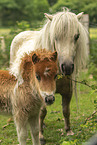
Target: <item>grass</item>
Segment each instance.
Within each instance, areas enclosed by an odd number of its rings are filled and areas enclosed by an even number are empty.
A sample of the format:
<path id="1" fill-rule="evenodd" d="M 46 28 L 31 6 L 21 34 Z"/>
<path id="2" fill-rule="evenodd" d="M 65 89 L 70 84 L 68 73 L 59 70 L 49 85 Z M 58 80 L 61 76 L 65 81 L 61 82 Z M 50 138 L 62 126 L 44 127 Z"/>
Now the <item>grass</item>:
<path id="1" fill-rule="evenodd" d="M 78 90 L 78 92 L 79 100 L 78 98 L 79 109 L 78 111 L 74 95 L 71 102 L 71 128 L 74 133 L 74 135 L 72 136 L 66 136 L 65 130 L 64 127 L 64 118 L 62 114 L 61 98 L 60 94 L 56 94 L 56 100 L 54 104 L 50 106 L 47 107 L 48 112 L 46 117 L 45 119 L 45 123 L 46 127 L 44 130 L 44 136 L 46 140 L 46 145 L 61 145 L 64 141 L 68 142 L 72 145 L 72 144 L 77 145 L 82 145 L 82 143 L 87 141 L 92 135 L 96 133 L 97 127 L 96 128 L 96 123 L 97 119 L 95 114 L 93 118 L 89 118 L 89 119 L 85 124 L 85 120 L 92 114 L 95 109 L 94 108 L 94 100 L 96 99 L 97 93 L 93 93 L 92 89 L 84 85 L 80 85 L 80 94 Z M 8 120 L 10 116 L 2 116 L 1 114 L 0 119 L 0 145 L 16 145 L 18 144 L 16 130 L 13 121 L 7 126 L 6 125 L 4 129 L 3 127 L 7 124 L 7 120 Z M 81 80 L 85 78 L 86 79 L 88 80 L 91 85 L 92 82 L 92 84 L 96 83 L 92 80 L 94 79 L 90 79 L 88 74 L 83 72 L 82 74 L 81 72 L 80 78 Z M 30 133 L 29 133 L 27 141 L 27 145 L 31 145 L 31 140 Z M 79 89 L 79 86 L 78 87 Z"/>
<path id="2" fill-rule="evenodd" d="M 0 28 L 0 36 L 4 35 L 9 34 L 10 30 L 10 28 Z"/>

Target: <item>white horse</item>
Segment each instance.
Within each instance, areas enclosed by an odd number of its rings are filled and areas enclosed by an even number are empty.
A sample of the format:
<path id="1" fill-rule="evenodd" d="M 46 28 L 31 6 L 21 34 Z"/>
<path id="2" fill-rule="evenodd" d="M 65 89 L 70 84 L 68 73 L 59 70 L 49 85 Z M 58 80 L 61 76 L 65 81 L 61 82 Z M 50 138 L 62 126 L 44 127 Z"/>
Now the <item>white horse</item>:
<path id="1" fill-rule="evenodd" d="M 87 41 L 88 39 L 88 34 L 86 30 L 79 20 L 82 16 L 83 12 L 77 15 L 67 10 L 66 10 L 62 12 L 59 12 L 53 15 L 45 14 L 47 21 L 43 28 L 39 31 L 28 31 L 22 32 L 16 36 L 15 37 L 12 42 L 10 52 L 10 72 L 16 76 L 17 77 L 19 76 L 20 72 L 19 68 L 21 57 L 23 57 L 25 53 L 29 53 L 33 50 L 37 49 L 38 48 L 42 48 L 51 49 L 51 51 L 55 51 L 55 49 L 58 53 L 58 63 L 60 71 L 60 73 L 64 74 L 63 78 L 58 80 L 57 83 L 57 92 L 61 94 L 62 96 L 62 101 L 63 113 L 65 120 L 65 127 L 67 134 L 68 135 L 73 133 L 70 128 L 70 102 L 72 95 L 72 81 L 67 79 L 67 75 L 68 75 L 72 78 L 78 71 L 80 69 L 85 67 L 88 57 L 88 53 L 89 53 Z M 42 117 L 44 120 L 44 118 L 46 114 L 46 110 L 45 108 L 41 111 L 43 111 Z M 23 81 L 22 77 L 19 78 L 19 83 L 22 83 Z M 42 132 L 42 127 L 41 130 Z"/>

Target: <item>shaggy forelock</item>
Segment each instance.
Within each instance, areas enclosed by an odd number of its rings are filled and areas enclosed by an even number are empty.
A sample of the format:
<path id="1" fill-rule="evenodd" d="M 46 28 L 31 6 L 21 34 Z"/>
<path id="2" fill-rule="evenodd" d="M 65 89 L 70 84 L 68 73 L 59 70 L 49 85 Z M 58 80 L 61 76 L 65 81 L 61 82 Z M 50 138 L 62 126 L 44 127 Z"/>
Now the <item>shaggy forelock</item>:
<path id="1" fill-rule="evenodd" d="M 54 42 L 56 40 L 64 39 L 64 42 L 66 38 L 67 40 L 69 36 L 70 37 L 76 33 L 76 28 L 78 27 L 78 23 L 77 23 L 78 21 L 76 15 L 72 13 L 68 12 L 59 12 L 61 13 L 57 13 L 54 17 L 51 24 L 50 35 L 50 39 Z"/>

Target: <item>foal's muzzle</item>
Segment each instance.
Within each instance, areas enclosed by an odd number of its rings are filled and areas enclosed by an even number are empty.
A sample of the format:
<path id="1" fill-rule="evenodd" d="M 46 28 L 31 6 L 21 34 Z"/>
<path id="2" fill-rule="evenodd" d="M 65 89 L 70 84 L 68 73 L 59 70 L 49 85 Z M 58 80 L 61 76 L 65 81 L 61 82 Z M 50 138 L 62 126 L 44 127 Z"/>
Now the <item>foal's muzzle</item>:
<path id="1" fill-rule="evenodd" d="M 50 105 L 54 103 L 55 99 L 56 98 L 52 95 L 48 95 L 50 96 L 46 96 L 45 99 L 45 103 L 48 105 Z"/>
<path id="2" fill-rule="evenodd" d="M 73 73 L 74 69 L 74 63 L 67 64 L 65 63 L 61 65 L 62 72 L 66 75 L 71 75 Z"/>

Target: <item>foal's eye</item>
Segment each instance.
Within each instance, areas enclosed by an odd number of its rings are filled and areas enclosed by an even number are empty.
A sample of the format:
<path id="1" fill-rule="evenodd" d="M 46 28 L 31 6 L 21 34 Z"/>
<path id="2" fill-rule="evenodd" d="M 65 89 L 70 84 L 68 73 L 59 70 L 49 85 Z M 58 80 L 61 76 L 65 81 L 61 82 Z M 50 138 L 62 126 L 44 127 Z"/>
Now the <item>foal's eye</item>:
<path id="1" fill-rule="evenodd" d="M 80 34 L 78 33 L 79 34 L 75 34 L 74 38 L 74 42 L 76 42 L 79 38 Z"/>
<path id="2" fill-rule="evenodd" d="M 40 75 L 36 74 L 36 77 L 39 82 L 41 79 Z"/>
<path id="3" fill-rule="evenodd" d="M 57 79 L 57 73 L 54 78 L 55 79 Z"/>

